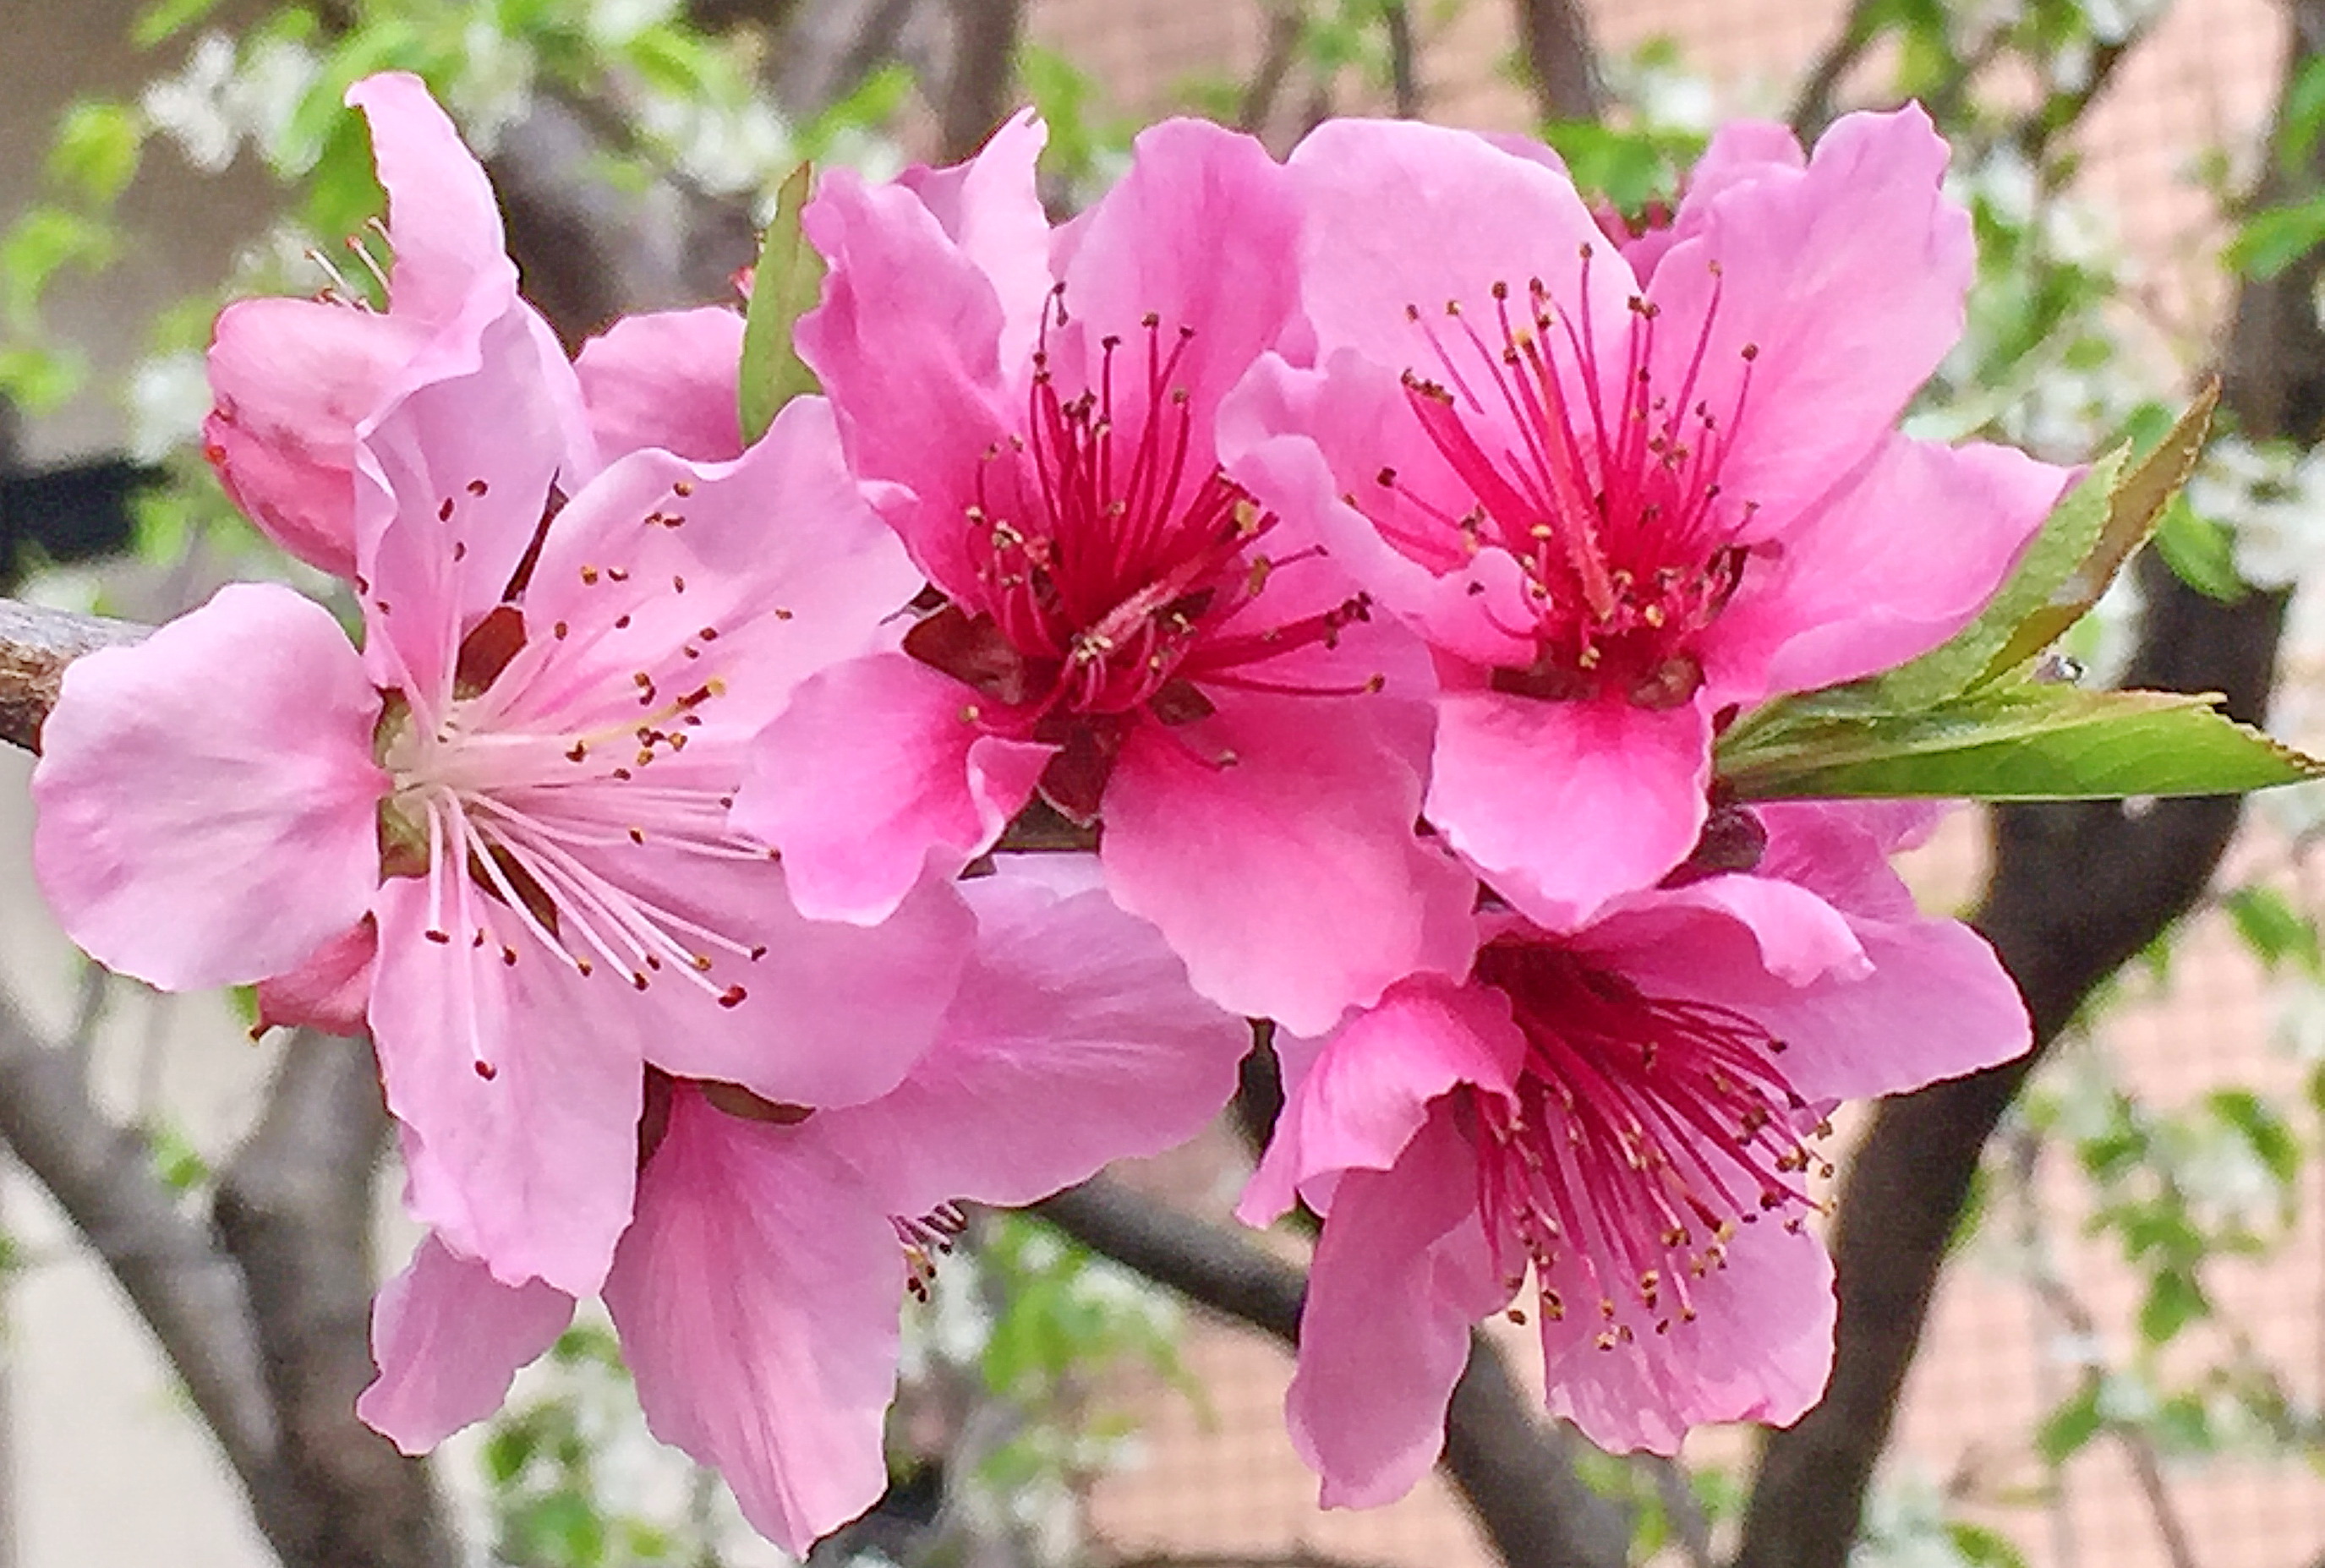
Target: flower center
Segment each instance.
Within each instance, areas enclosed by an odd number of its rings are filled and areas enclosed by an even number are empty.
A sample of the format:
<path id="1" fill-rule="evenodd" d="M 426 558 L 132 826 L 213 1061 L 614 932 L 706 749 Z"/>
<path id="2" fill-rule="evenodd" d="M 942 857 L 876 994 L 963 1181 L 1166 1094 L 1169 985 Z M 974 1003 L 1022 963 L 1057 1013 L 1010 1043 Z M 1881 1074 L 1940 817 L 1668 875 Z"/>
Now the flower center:
<path id="1" fill-rule="evenodd" d="M 1736 538 L 1754 509 L 1720 505 L 1719 471 L 1737 438 L 1757 347 L 1741 349 L 1747 366 L 1731 409 L 1715 410 L 1698 393 L 1717 298 L 1677 386 L 1658 385 L 1653 366 L 1659 310 L 1644 298 L 1632 297 L 1617 392 L 1605 393 L 1602 355 L 1588 310 L 1555 311 L 1540 279 L 1532 279 L 1518 301 L 1506 281 L 1493 283 L 1494 325 L 1482 330 L 1454 300 L 1444 304 L 1441 325 L 1407 306 L 1442 379 L 1408 369 L 1403 381 L 1413 414 L 1475 501 L 1458 516 L 1423 499 L 1385 468 L 1376 482 L 1408 503 L 1413 520 L 1382 524 L 1385 533 L 1413 557 L 1449 571 L 1483 549 L 1504 550 L 1522 569 L 1530 622 L 1502 629 L 1535 645 L 1532 662 L 1495 670 L 1495 688 L 1552 700 L 1609 696 L 1656 710 L 1690 701 L 1704 679 L 1698 640 L 1736 592 L 1750 552 Z M 1581 286 L 1587 302 L 1593 247 L 1584 245 Z"/>
<path id="2" fill-rule="evenodd" d="M 1061 284 L 1047 302 L 1034 356 L 1025 432 L 982 455 L 976 502 L 964 512 L 977 577 L 977 603 L 948 604 L 913 627 L 903 646 L 910 655 L 973 687 L 982 698 L 965 715 L 990 730 L 1061 746 L 1040 787 L 1054 806 L 1081 823 L 1093 820 L 1115 757 L 1132 726 L 1149 722 L 1177 729 L 1213 715 L 1218 687 L 1348 696 L 1377 683 L 1324 688 L 1273 684 L 1247 668 L 1314 643 L 1335 644 L 1341 627 L 1369 613 L 1361 595 L 1323 612 L 1270 626 L 1237 624 L 1275 572 L 1312 558 L 1312 551 L 1273 558 L 1258 548 L 1279 521 L 1215 466 L 1200 462 L 1189 392 L 1178 378 L 1195 329 L 1143 318 L 1144 354 L 1132 354 L 1116 335 L 1101 339 L 1098 383 L 1069 397 L 1055 383 L 1049 333 L 1067 321 Z"/>
<path id="3" fill-rule="evenodd" d="M 1470 1093 L 1465 1123 L 1478 1153 L 1478 1196 L 1490 1242 L 1514 1291 L 1533 1265 L 1542 1314 L 1554 1321 L 1577 1309 L 1598 1314 L 1605 1349 L 1635 1337 L 1634 1321 L 1659 1334 L 1695 1317 L 1692 1283 L 1722 1266 L 1736 1228 L 1774 1214 L 1795 1231 L 1816 1204 L 1804 1188 L 1811 1166 L 1830 1175 L 1806 1139 L 1824 1130 L 1775 1062 L 1785 1047 L 1748 1017 L 1713 1003 L 1650 997 L 1625 978 L 1555 945 L 1502 938 L 1480 952 L 1477 976 L 1507 994 L 1529 1047 L 1525 1066 L 1511 1096 Z M 1570 1302 L 1561 1287 L 1582 1284 L 1596 1293 L 1596 1302 Z"/>

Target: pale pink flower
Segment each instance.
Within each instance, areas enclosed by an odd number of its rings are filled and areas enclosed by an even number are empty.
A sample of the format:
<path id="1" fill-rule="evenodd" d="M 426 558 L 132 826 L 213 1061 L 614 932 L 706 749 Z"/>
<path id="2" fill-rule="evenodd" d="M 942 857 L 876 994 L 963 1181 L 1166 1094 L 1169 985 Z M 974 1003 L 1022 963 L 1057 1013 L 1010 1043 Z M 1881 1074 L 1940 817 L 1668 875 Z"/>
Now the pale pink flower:
<path id="1" fill-rule="evenodd" d="M 875 1501 L 887 1482 L 881 1433 L 897 1370 L 899 1303 L 962 1224 L 959 1201 L 1024 1204 L 1086 1177 L 1113 1158 L 1158 1152 L 1198 1130 L 1230 1095 L 1247 1038 L 1242 1023 L 1195 998 L 1180 964 L 1144 923 L 1119 913 L 1098 890 L 1054 886 L 1010 869 L 965 889 L 978 912 L 982 941 L 932 1049 L 885 1098 L 836 1111 L 758 1104 L 718 1087 L 665 1081 L 649 1128 L 636 1214 L 603 1289 L 652 1430 L 726 1476 L 750 1522 L 793 1554 Z M 513 1290 L 431 1238 L 377 1302 L 372 1340 L 381 1376 L 357 1404 L 363 1417 L 412 1453 L 497 1409 L 516 1369 L 549 1347 L 571 1316 L 573 1299 L 537 1284 Z"/>
<path id="2" fill-rule="evenodd" d="M 477 337 L 473 355 L 404 394 L 368 425 L 357 450 L 356 576 L 366 634 L 359 655 L 323 608 L 276 586 L 236 586 L 137 646 L 91 655 L 69 668 L 34 776 L 36 874 L 69 934 L 98 960 L 171 991 L 268 981 L 271 1017 L 366 1015 L 406 1143 L 415 1213 L 502 1278 L 594 1291 L 629 1215 L 643 1068 L 732 1082 L 788 1104 L 846 1104 L 886 1093 L 928 1041 L 966 951 L 969 916 L 947 888 L 920 889 L 876 931 L 801 919 L 768 853 L 725 827 L 746 742 L 810 672 L 861 651 L 919 580 L 844 468 L 826 404 L 802 399 L 732 464 L 634 452 L 565 497 L 573 370 L 533 351 L 529 313 L 515 304 Z"/>
<path id="3" fill-rule="evenodd" d="M 1954 921 L 1922 918 L 1884 854 L 1924 813 L 1794 805 L 1722 822 L 1765 845 L 1755 872 L 1719 873 L 1620 900 L 1594 925 L 1558 936 L 1506 913 L 1481 915 L 1481 952 L 1467 983 L 1418 976 L 1320 1044 L 1282 1040 L 1290 1092 L 1285 1114 L 1238 1212 L 1260 1223 L 1303 1199 L 1326 1216 L 1315 1253 L 1287 1409 L 1294 1444 L 1320 1476 L 1327 1506 L 1373 1506 L 1403 1494 L 1435 1459 L 1473 1323 L 1511 1306 L 1531 1271 L 1551 1408 L 1604 1447 L 1673 1453 L 1689 1426 L 1729 1419 L 1789 1423 L 1816 1400 L 1829 1366 L 1834 1309 L 1829 1263 L 1810 1226 L 1820 1118 L 1836 1100 L 1901 1090 L 1994 1064 L 2027 1049 L 2031 1027 L 2014 987 L 1983 939 Z"/>
<path id="4" fill-rule="evenodd" d="M 378 176 L 390 201 L 383 238 L 392 254 L 383 311 L 336 291 L 319 299 L 257 298 L 231 303 L 219 316 L 208 363 L 216 407 L 204 426 L 205 450 L 229 494 L 253 521 L 292 555 L 344 579 L 356 567 L 354 451 L 359 426 L 403 392 L 473 358 L 478 337 L 518 301 L 516 270 L 505 253 L 500 216 L 485 173 L 419 78 L 399 71 L 366 78 L 348 88 L 347 102 L 364 110 L 370 123 Z M 559 414 L 582 471 L 568 478 L 571 489 L 597 467 L 569 383 Z M 520 306 L 531 351 L 551 361 L 564 359 L 553 333 L 534 311 Z"/>
<path id="5" fill-rule="evenodd" d="M 1723 713 L 1900 664 L 1961 629 L 1988 599 L 2064 486 L 2065 474 L 1999 446 L 1944 447 L 1896 434 L 1898 414 L 1959 334 L 1974 260 L 1968 218 L 1940 191 L 1948 152 L 1919 109 L 1844 117 L 1805 161 L 1782 132 L 1746 126 L 1718 137 L 1670 227 L 1616 250 L 1555 164 L 1463 133 L 1405 123 L 1328 122 L 1289 161 L 1306 215 L 1299 251 L 1313 355 L 1264 359 L 1221 417 L 1228 471 L 1266 504 L 1318 530 L 1371 594 L 1428 639 L 1442 687 L 1425 815 L 1517 907 L 1551 927 L 1576 924 L 1610 898 L 1653 883 L 1690 853 L 1705 819 L 1711 738 Z"/>
<path id="6" fill-rule="evenodd" d="M 1146 131 L 1125 178 L 1088 214 L 1051 234 L 1034 189 L 1042 129 L 1021 115 L 970 164 L 874 189 L 836 171 L 806 213 L 807 231 L 831 264 L 822 305 L 799 323 L 799 346 L 832 397 L 852 463 L 942 600 L 893 650 L 809 681 L 766 734 L 736 821 L 782 850 L 803 910 L 846 920 L 879 919 L 931 862 L 952 869 L 984 850 L 1036 793 L 1078 822 L 1103 821 L 1101 863 L 1116 900 L 1159 926 L 1213 1001 L 1318 1030 L 1413 969 L 1464 963 L 1468 878 L 1414 833 L 1429 722 L 1427 659 L 1405 634 L 1367 622 L 1367 603 L 1313 543 L 1218 473 L 1213 450 L 1213 410 L 1257 355 L 1298 327 L 1290 255 L 1298 214 L 1282 171 L 1253 140 L 1186 120 Z"/>

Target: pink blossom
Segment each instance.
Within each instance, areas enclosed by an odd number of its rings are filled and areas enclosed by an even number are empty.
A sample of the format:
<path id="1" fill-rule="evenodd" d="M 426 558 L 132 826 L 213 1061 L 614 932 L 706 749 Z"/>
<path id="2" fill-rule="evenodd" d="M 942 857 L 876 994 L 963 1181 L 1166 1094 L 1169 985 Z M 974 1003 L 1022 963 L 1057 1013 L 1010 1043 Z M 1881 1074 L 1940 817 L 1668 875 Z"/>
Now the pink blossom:
<path id="1" fill-rule="evenodd" d="M 1368 602 L 1303 531 L 1257 503 L 1216 466 L 1213 410 L 1258 354 L 1300 328 L 1289 268 L 1298 215 L 1284 172 L 1253 141 L 1195 122 L 1169 122 L 1141 135 L 1130 173 L 1094 209 L 1051 235 L 1034 189 L 1041 127 L 1021 116 L 970 164 L 874 189 L 835 172 L 806 214 L 807 230 L 831 263 L 822 306 L 800 322 L 797 341 L 832 396 L 853 466 L 943 601 L 891 650 L 808 682 L 766 734 L 736 820 L 782 850 L 803 910 L 848 920 L 880 919 L 930 862 L 956 868 L 990 844 L 1034 794 L 1079 823 L 1104 822 L 1101 859 L 1115 898 L 1162 929 L 1206 996 L 1316 1031 L 1413 969 L 1465 963 L 1468 878 L 1413 833 L 1429 727 L 1427 661 L 1403 632 L 1369 622 Z"/>
<path id="2" fill-rule="evenodd" d="M 1957 922 L 1922 918 L 1885 860 L 1910 814 L 1802 805 L 1768 807 L 1723 824 L 1765 845 L 1755 872 L 1719 873 L 1619 900 L 1592 926 L 1558 936 L 1506 913 L 1480 916 L 1481 951 L 1467 983 L 1417 976 L 1320 1045 L 1286 1039 L 1287 1111 L 1238 1212 L 1264 1222 L 1303 1198 L 1326 1217 L 1313 1262 L 1288 1412 L 1294 1443 L 1320 1475 L 1327 1506 L 1370 1506 L 1401 1496 L 1436 1458 L 1472 1323 L 1510 1306 L 1531 1272 L 1551 1409 L 1605 1447 L 1673 1453 L 1690 1425 L 1734 1419 L 1787 1424 L 1816 1400 L 1829 1366 L 1834 1307 L 1829 1264 L 1811 1227 L 1820 1118 L 1835 1100 L 1905 1089 L 2015 1056 L 2031 1043 L 2024 1005 L 1985 942 Z"/>
<path id="3" fill-rule="evenodd" d="M 1403 123 L 1330 122 L 1310 135 L 1289 161 L 1306 214 L 1299 251 L 1314 355 L 1265 358 L 1222 417 L 1227 471 L 1265 504 L 1317 530 L 1375 597 L 1427 638 L 1441 684 L 1426 816 L 1514 904 L 1547 926 L 1574 925 L 1616 895 L 1652 884 L 1690 852 L 1704 822 L 1713 730 L 1731 709 L 1890 668 L 1944 641 L 1982 608 L 2063 487 L 2064 473 L 1998 446 L 1944 447 L 1896 434 L 1898 414 L 1959 334 L 1973 260 L 1968 218 L 1940 191 L 1948 151 L 1919 109 L 1844 117 L 1804 161 L 1787 136 L 1761 125 L 1718 137 L 1669 227 L 1616 251 L 1556 164 L 1452 131 Z"/>
<path id="4" fill-rule="evenodd" d="M 515 268 L 505 252 L 501 219 L 484 171 L 418 78 L 401 72 L 369 76 L 348 88 L 346 100 L 369 118 L 379 179 L 389 195 L 389 215 L 382 236 L 394 256 L 385 281 L 386 309 L 377 312 L 338 292 L 320 299 L 262 298 L 236 301 L 220 314 L 208 363 L 216 404 L 204 427 L 206 451 L 226 488 L 251 520 L 291 554 L 344 579 L 356 567 L 354 451 L 358 427 L 400 394 L 474 355 L 478 336 L 517 301 Z M 578 400 L 560 409 L 579 471 L 567 478 L 573 489 L 597 466 L 581 431 Z M 560 362 L 563 353 L 546 323 L 526 307 L 522 313 L 531 351 Z"/>
<path id="5" fill-rule="evenodd" d="M 728 464 L 636 451 L 565 497 L 573 371 L 533 351 L 530 312 L 514 304 L 476 337 L 473 355 L 404 393 L 369 424 L 357 449 L 356 575 L 366 632 L 359 654 L 321 607 L 276 586 L 236 586 L 137 646 L 89 656 L 69 667 L 34 776 L 36 874 L 69 934 L 101 962 L 172 991 L 259 980 L 272 1016 L 368 1021 L 394 1112 L 405 1124 L 414 1213 L 502 1279 L 594 1291 L 629 1220 L 643 1067 L 731 1082 L 787 1104 L 849 1104 L 887 1093 L 928 1042 L 964 955 L 969 917 L 947 888 L 917 890 L 877 931 L 801 919 L 768 853 L 725 827 L 747 740 L 813 670 L 860 653 L 918 579 L 845 470 L 826 404 L 797 401 L 753 449 Z"/>
<path id="6" fill-rule="evenodd" d="M 1228 1097 L 1247 1038 L 1241 1023 L 1193 997 L 1181 967 L 1145 926 L 1112 908 L 1104 894 L 1007 872 L 968 885 L 983 939 L 933 1047 L 888 1096 L 854 1108 L 818 1111 L 757 1102 L 726 1086 L 663 1081 L 649 1128 L 635 1216 L 603 1290 L 652 1430 L 726 1476 L 750 1522 L 794 1554 L 877 1499 L 886 1482 L 881 1429 L 896 1374 L 900 1296 L 916 1289 L 964 1222 L 957 1202 L 1025 1204 L 1086 1177 L 1112 1158 L 1160 1151 L 1196 1131 Z M 379 1379 L 358 1403 L 364 1418 L 413 1453 L 498 1408 L 515 1369 L 544 1351 L 570 1318 L 574 1301 L 537 1284 L 512 1289 L 431 1238 L 378 1301 L 373 1325 Z"/>

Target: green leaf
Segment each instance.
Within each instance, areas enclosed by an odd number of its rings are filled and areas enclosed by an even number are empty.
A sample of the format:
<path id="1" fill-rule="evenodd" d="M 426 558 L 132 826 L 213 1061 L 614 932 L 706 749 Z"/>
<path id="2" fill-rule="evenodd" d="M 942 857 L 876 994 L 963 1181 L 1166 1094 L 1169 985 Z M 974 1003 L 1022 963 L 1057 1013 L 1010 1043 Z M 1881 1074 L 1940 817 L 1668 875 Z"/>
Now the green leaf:
<path id="1" fill-rule="evenodd" d="M 1731 730 L 1718 752 L 1718 770 L 1743 799 L 1839 798 L 1960 798 L 1996 800 L 2048 800 L 2237 793 L 2325 776 L 2325 765 L 2215 711 L 2211 696 L 2152 692 L 2094 692 L 2062 684 L 2028 683 L 1968 693 L 1919 713 L 1842 716 L 1793 715 L 1780 723 Z"/>
<path id="2" fill-rule="evenodd" d="M 2028 613 L 1989 664 L 1982 678 L 1991 681 L 2034 658 L 2090 610 L 2127 560 L 2155 529 L 2166 507 L 2192 470 L 2200 452 L 2220 391 L 2216 380 L 2207 385 L 2153 451 L 2107 487 L 2105 520 L 2089 552 L 2039 607 Z"/>
<path id="3" fill-rule="evenodd" d="M 2139 1312 L 2138 1325 L 2143 1341 L 2152 1346 L 2162 1346 L 2175 1337 L 2186 1325 L 2210 1314 L 2211 1306 L 2192 1273 L 2176 1268 L 2158 1272 L 2150 1279 L 2149 1289 Z"/>
<path id="4" fill-rule="evenodd" d="M 2294 204 L 2265 208 L 2246 217 L 2223 254 L 2223 261 L 2231 271 L 2257 281 L 2271 280 L 2293 267 L 2325 239 L 2325 198 L 2312 198 Z"/>
<path id="5" fill-rule="evenodd" d="M 2101 1418 L 2098 1405 L 2098 1379 L 2091 1379 L 2083 1388 L 2053 1410 L 2038 1427 L 2034 1440 L 2036 1450 L 2051 1466 L 2057 1467 L 2089 1442 L 2100 1429 Z"/>
<path id="6" fill-rule="evenodd" d="M 2259 885 L 2250 885 L 2229 891 L 2221 899 L 2241 937 L 2272 973 L 2290 961 L 2313 975 L 2325 969 L 2325 954 L 2320 954 L 2319 935 L 2312 922 L 2276 890 Z"/>
<path id="7" fill-rule="evenodd" d="M 111 203 L 134 177 L 139 164 L 144 132 L 139 115 L 127 105 L 112 100 L 81 99 L 69 106 L 59 122 L 47 164 L 51 178 L 101 203 Z"/>
<path id="8" fill-rule="evenodd" d="M 2234 567 L 2234 532 L 2223 523 L 2197 515 L 2181 496 L 2175 496 L 2165 511 L 2154 537 L 2155 550 L 2180 580 L 2199 593 L 2221 604 L 2236 604 L 2250 591 Z"/>
<path id="9" fill-rule="evenodd" d="M 137 17 L 131 33 L 132 41 L 139 49 L 149 49 L 167 40 L 203 19 L 217 7 L 219 0 L 159 0 Z"/>
<path id="10" fill-rule="evenodd" d="M 2283 1187 L 2290 1188 L 2299 1176 L 2302 1158 L 2300 1142 L 2290 1128 L 2260 1097 L 2248 1090 L 2225 1089 L 2211 1093 L 2207 1101 L 2215 1115 L 2235 1130 Z M 2308 936 L 2314 954 L 2315 933 L 2311 930 Z"/>
<path id="11" fill-rule="evenodd" d="M 1947 1535 L 1955 1553 L 1962 1562 L 1976 1568 L 2026 1568 L 2025 1559 L 2007 1537 L 1989 1527 L 1964 1521 L 1951 1521 L 1946 1526 Z"/>
<path id="12" fill-rule="evenodd" d="M 779 191 L 777 209 L 765 230 L 755 271 L 741 362 L 739 410 L 745 441 L 755 442 L 771 425 L 778 411 L 795 396 L 818 391 L 820 383 L 796 354 L 792 335 L 797 319 L 818 302 L 826 269 L 823 260 L 806 239 L 800 219 L 812 189 L 812 168 L 803 162 L 784 180 Z"/>

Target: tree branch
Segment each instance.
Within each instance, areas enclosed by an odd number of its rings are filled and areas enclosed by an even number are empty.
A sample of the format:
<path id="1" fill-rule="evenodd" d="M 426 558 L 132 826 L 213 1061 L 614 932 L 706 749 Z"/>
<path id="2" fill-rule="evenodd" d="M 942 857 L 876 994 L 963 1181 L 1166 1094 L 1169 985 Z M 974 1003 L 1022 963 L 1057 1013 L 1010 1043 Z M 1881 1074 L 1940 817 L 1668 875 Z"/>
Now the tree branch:
<path id="1" fill-rule="evenodd" d="M 1919 1342 L 1939 1273 L 1986 1142 L 2033 1066 L 2096 985 L 2149 944 L 2200 898 L 2236 827 L 2238 802 L 2215 798 L 2159 802 L 2144 810 L 2107 803 L 2004 808 L 1994 816 L 1995 874 L 1978 920 L 2017 982 L 2033 1014 L 2037 1049 L 2027 1058 L 1884 1103 L 1843 1185 L 1835 1238 L 1840 1314 L 1835 1368 L 1825 1400 L 1796 1426 L 1767 1438 L 1746 1524 L 1739 1568 L 1841 1568 L 1858 1527 L 1866 1485 L 1891 1430 L 1896 1399 Z M 2257 722 L 2273 680 L 2286 602 L 2282 595 L 2255 594 L 2230 606 L 2195 595 L 2151 556 L 2138 565 L 2147 608 L 2126 684 L 2171 690 L 2222 692 L 2233 716 Z M 2246 434 L 2315 442 L 2325 421 L 2325 339 L 2311 303 L 2323 263 L 2315 254 L 2275 278 L 2241 288 L 2222 363 L 2223 401 Z M 2301 0 L 2287 88 L 2325 41 L 2325 0 Z M 2325 187 L 2325 152 L 2296 182 L 2302 190 Z M 2272 173 L 2266 197 L 2283 196 L 2285 177 Z"/>
<path id="2" fill-rule="evenodd" d="M 1023 0 L 955 0 L 949 9 L 951 20 L 950 57 L 940 113 L 943 162 L 964 160 L 978 150 L 1008 113 L 1017 46 L 1023 21 Z"/>
<path id="3" fill-rule="evenodd" d="M 1496 1346 L 1473 1333 L 1469 1360 L 1452 1395 L 1442 1467 L 1505 1562 L 1533 1568 L 1618 1568 L 1626 1559 L 1630 1531 L 1621 1508 L 1583 1484 L 1571 1461 L 1572 1437 L 1537 1418 L 1538 1401 L 1518 1388 Z M 1239 1236 L 1172 1210 L 1101 1176 L 1036 1205 L 1033 1211 L 1081 1243 L 1199 1304 L 1295 1348 L 1304 1281 L 1300 1270 Z"/>
<path id="4" fill-rule="evenodd" d="M 18 600 L 0 598 L 0 740 L 37 753 L 41 724 L 56 701 L 64 668 L 76 657 L 102 647 L 124 645 L 142 640 L 151 629 L 130 623 L 42 608 Z"/>
<path id="5" fill-rule="evenodd" d="M 370 1053 L 365 1043 L 301 1031 L 291 1037 L 260 1122 L 229 1162 L 219 1183 L 214 1211 L 226 1249 L 240 1266 L 264 1359 L 264 1374 L 284 1438 L 282 1458 L 288 1485 L 270 1536 L 289 1562 L 397 1568 L 448 1568 L 458 1557 L 425 1466 L 353 1418 L 355 1399 L 375 1373 L 367 1338 L 372 1287 L 378 1272 L 370 1240 L 374 1179 L 389 1124 Z"/>
<path id="6" fill-rule="evenodd" d="M 1514 0 L 1521 57 L 1534 96 L 1537 115 L 1545 122 L 1600 119 L 1606 115 L 1607 104 L 1587 14 L 1579 0 Z"/>
<path id="7" fill-rule="evenodd" d="M 43 1042 L 13 1004 L 0 998 L 0 1134 L 30 1173 L 46 1188 L 122 1288 L 185 1385 L 190 1397 L 255 1502 L 272 1489 L 282 1440 L 261 1370 L 262 1357 L 237 1273 L 214 1248 L 206 1228 L 187 1214 L 156 1173 L 145 1139 L 108 1120 L 93 1103 L 75 1057 Z"/>
<path id="8" fill-rule="evenodd" d="M 1811 144 L 1834 117 L 1834 96 L 1840 82 L 1880 34 L 1888 8 L 1885 0 L 1855 0 L 1841 23 L 1812 64 L 1785 118 L 1803 144 Z"/>

